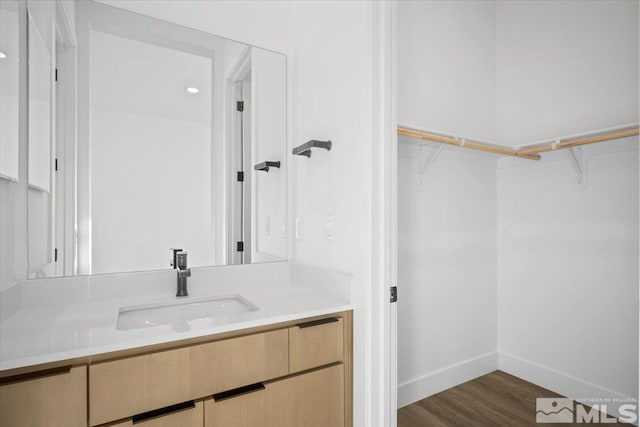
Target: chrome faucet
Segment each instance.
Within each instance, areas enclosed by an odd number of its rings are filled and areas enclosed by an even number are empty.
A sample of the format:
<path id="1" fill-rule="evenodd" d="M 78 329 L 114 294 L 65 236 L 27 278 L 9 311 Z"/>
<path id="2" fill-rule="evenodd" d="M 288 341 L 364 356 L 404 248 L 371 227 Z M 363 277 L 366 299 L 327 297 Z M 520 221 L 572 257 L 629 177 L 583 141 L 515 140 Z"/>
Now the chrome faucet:
<path id="1" fill-rule="evenodd" d="M 173 253 L 173 263 L 171 264 L 173 268 L 177 270 L 177 291 L 176 296 L 181 297 L 188 296 L 187 285 L 187 278 L 191 276 L 191 270 L 187 266 L 187 252 L 185 252 L 181 249 L 172 249 Z"/>

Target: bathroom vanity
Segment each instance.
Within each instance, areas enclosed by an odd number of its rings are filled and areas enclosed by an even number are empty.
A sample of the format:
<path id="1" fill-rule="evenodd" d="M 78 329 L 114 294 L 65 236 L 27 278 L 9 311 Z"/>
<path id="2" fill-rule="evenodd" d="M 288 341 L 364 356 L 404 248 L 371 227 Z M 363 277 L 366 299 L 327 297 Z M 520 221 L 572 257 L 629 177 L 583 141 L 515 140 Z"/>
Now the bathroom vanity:
<path id="1" fill-rule="evenodd" d="M 177 426 L 350 426 L 352 418 L 352 315 L 347 277 L 287 263 L 275 263 L 233 268 L 213 268 L 195 269 L 188 299 L 176 298 L 172 292 L 174 284 L 172 272 L 159 272 L 27 281 L 17 286 L 18 296 L 3 291 L 3 300 L 15 298 L 20 308 L 0 323 L 0 425 L 5 426 Z M 152 302 L 153 308 L 187 305 L 184 301 L 218 301 L 222 294 L 227 302 L 232 289 L 250 305 L 250 310 L 198 318 L 164 324 L 118 328 L 118 318 L 132 307 L 148 307 L 139 302 Z M 137 296 L 130 295 L 134 282 Z"/>
<path id="2" fill-rule="evenodd" d="M 342 312 L 329 315 L 210 336 L 191 342 L 176 341 L 158 348 L 145 348 L 91 357 L 73 364 L 3 378 L 0 388 L 0 424 L 4 426 L 30 426 L 34 425 L 61 426 L 137 425 L 144 426 L 345 426 L 350 425 L 351 367 L 351 312 Z"/>

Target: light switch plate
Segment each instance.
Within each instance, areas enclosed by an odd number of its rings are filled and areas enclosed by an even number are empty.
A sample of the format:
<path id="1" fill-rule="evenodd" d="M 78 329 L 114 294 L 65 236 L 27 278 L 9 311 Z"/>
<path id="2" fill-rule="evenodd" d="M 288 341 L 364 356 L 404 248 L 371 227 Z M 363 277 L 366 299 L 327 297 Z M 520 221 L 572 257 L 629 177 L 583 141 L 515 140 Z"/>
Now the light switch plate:
<path id="1" fill-rule="evenodd" d="M 303 238 L 302 219 L 301 217 L 296 217 L 295 224 L 295 237 L 297 240 L 301 240 Z"/>
<path id="2" fill-rule="evenodd" d="M 335 239 L 335 214 L 333 213 L 328 213 L 325 217 L 325 231 L 326 239 L 330 241 L 334 241 Z"/>

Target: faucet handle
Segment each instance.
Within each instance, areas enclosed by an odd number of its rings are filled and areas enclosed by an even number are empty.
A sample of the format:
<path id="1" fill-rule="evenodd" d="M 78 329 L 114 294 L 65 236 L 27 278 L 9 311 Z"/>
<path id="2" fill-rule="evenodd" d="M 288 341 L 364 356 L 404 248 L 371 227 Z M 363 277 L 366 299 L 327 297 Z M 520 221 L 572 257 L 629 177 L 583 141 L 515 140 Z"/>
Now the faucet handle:
<path id="1" fill-rule="evenodd" d="M 177 255 L 178 253 L 183 251 L 183 249 L 173 248 L 169 248 L 172 252 L 173 250 L 173 256 L 172 263 L 170 264 L 173 268 L 177 268 Z"/>

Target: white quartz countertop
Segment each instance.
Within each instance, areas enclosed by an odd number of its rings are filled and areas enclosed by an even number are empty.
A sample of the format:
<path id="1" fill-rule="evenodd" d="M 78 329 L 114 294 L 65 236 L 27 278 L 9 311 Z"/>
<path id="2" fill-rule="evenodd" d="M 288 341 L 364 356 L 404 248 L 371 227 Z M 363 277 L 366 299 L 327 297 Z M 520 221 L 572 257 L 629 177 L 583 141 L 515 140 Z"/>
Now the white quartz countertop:
<path id="1" fill-rule="evenodd" d="M 26 304 L 0 323 L 0 371 L 74 359 L 111 352 L 136 348 L 250 328 L 348 310 L 352 309 L 348 289 L 336 288 L 335 280 L 324 287 L 321 283 L 303 283 L 292 280 L 290 276 L 278 279 L 279 274 L 272 274 L 269 279 L 261 280 L 253 273 L 245 280 L 234 279 L 230 284 L 212 283 L 206 284 L 206 275 L 201 274 L 190 287 L 190 298 L 199 299 L 219 296 L 240 295 L 258 308 L 254 311 L 237 314 L 181 322 L 176 324 L 165 325 L 126 330 L 117 330 L 118 315 L 121 308 L 135 305 L 178 302 L 171 284 L 172 276 L 168 276 L 168 282 L 163 276 L 161 285 L 156 289 L 149 285 L 136 287 L 132 284 L 129 294 L 120 283 L 118 291 L 111 294 L 91 289 L 92 284 L 82 285 L 79 292 L 86 296 L 52 296 L 49 303 L 43 302 L 40 288 L 37 301 Z M 124 282 L 135 282 L 135 276 L 130 274 Z M 27 291 L 21 290 L 27 300 L 34 299 Z M 104 288 L 103 284 L 96 286 Z"/>

